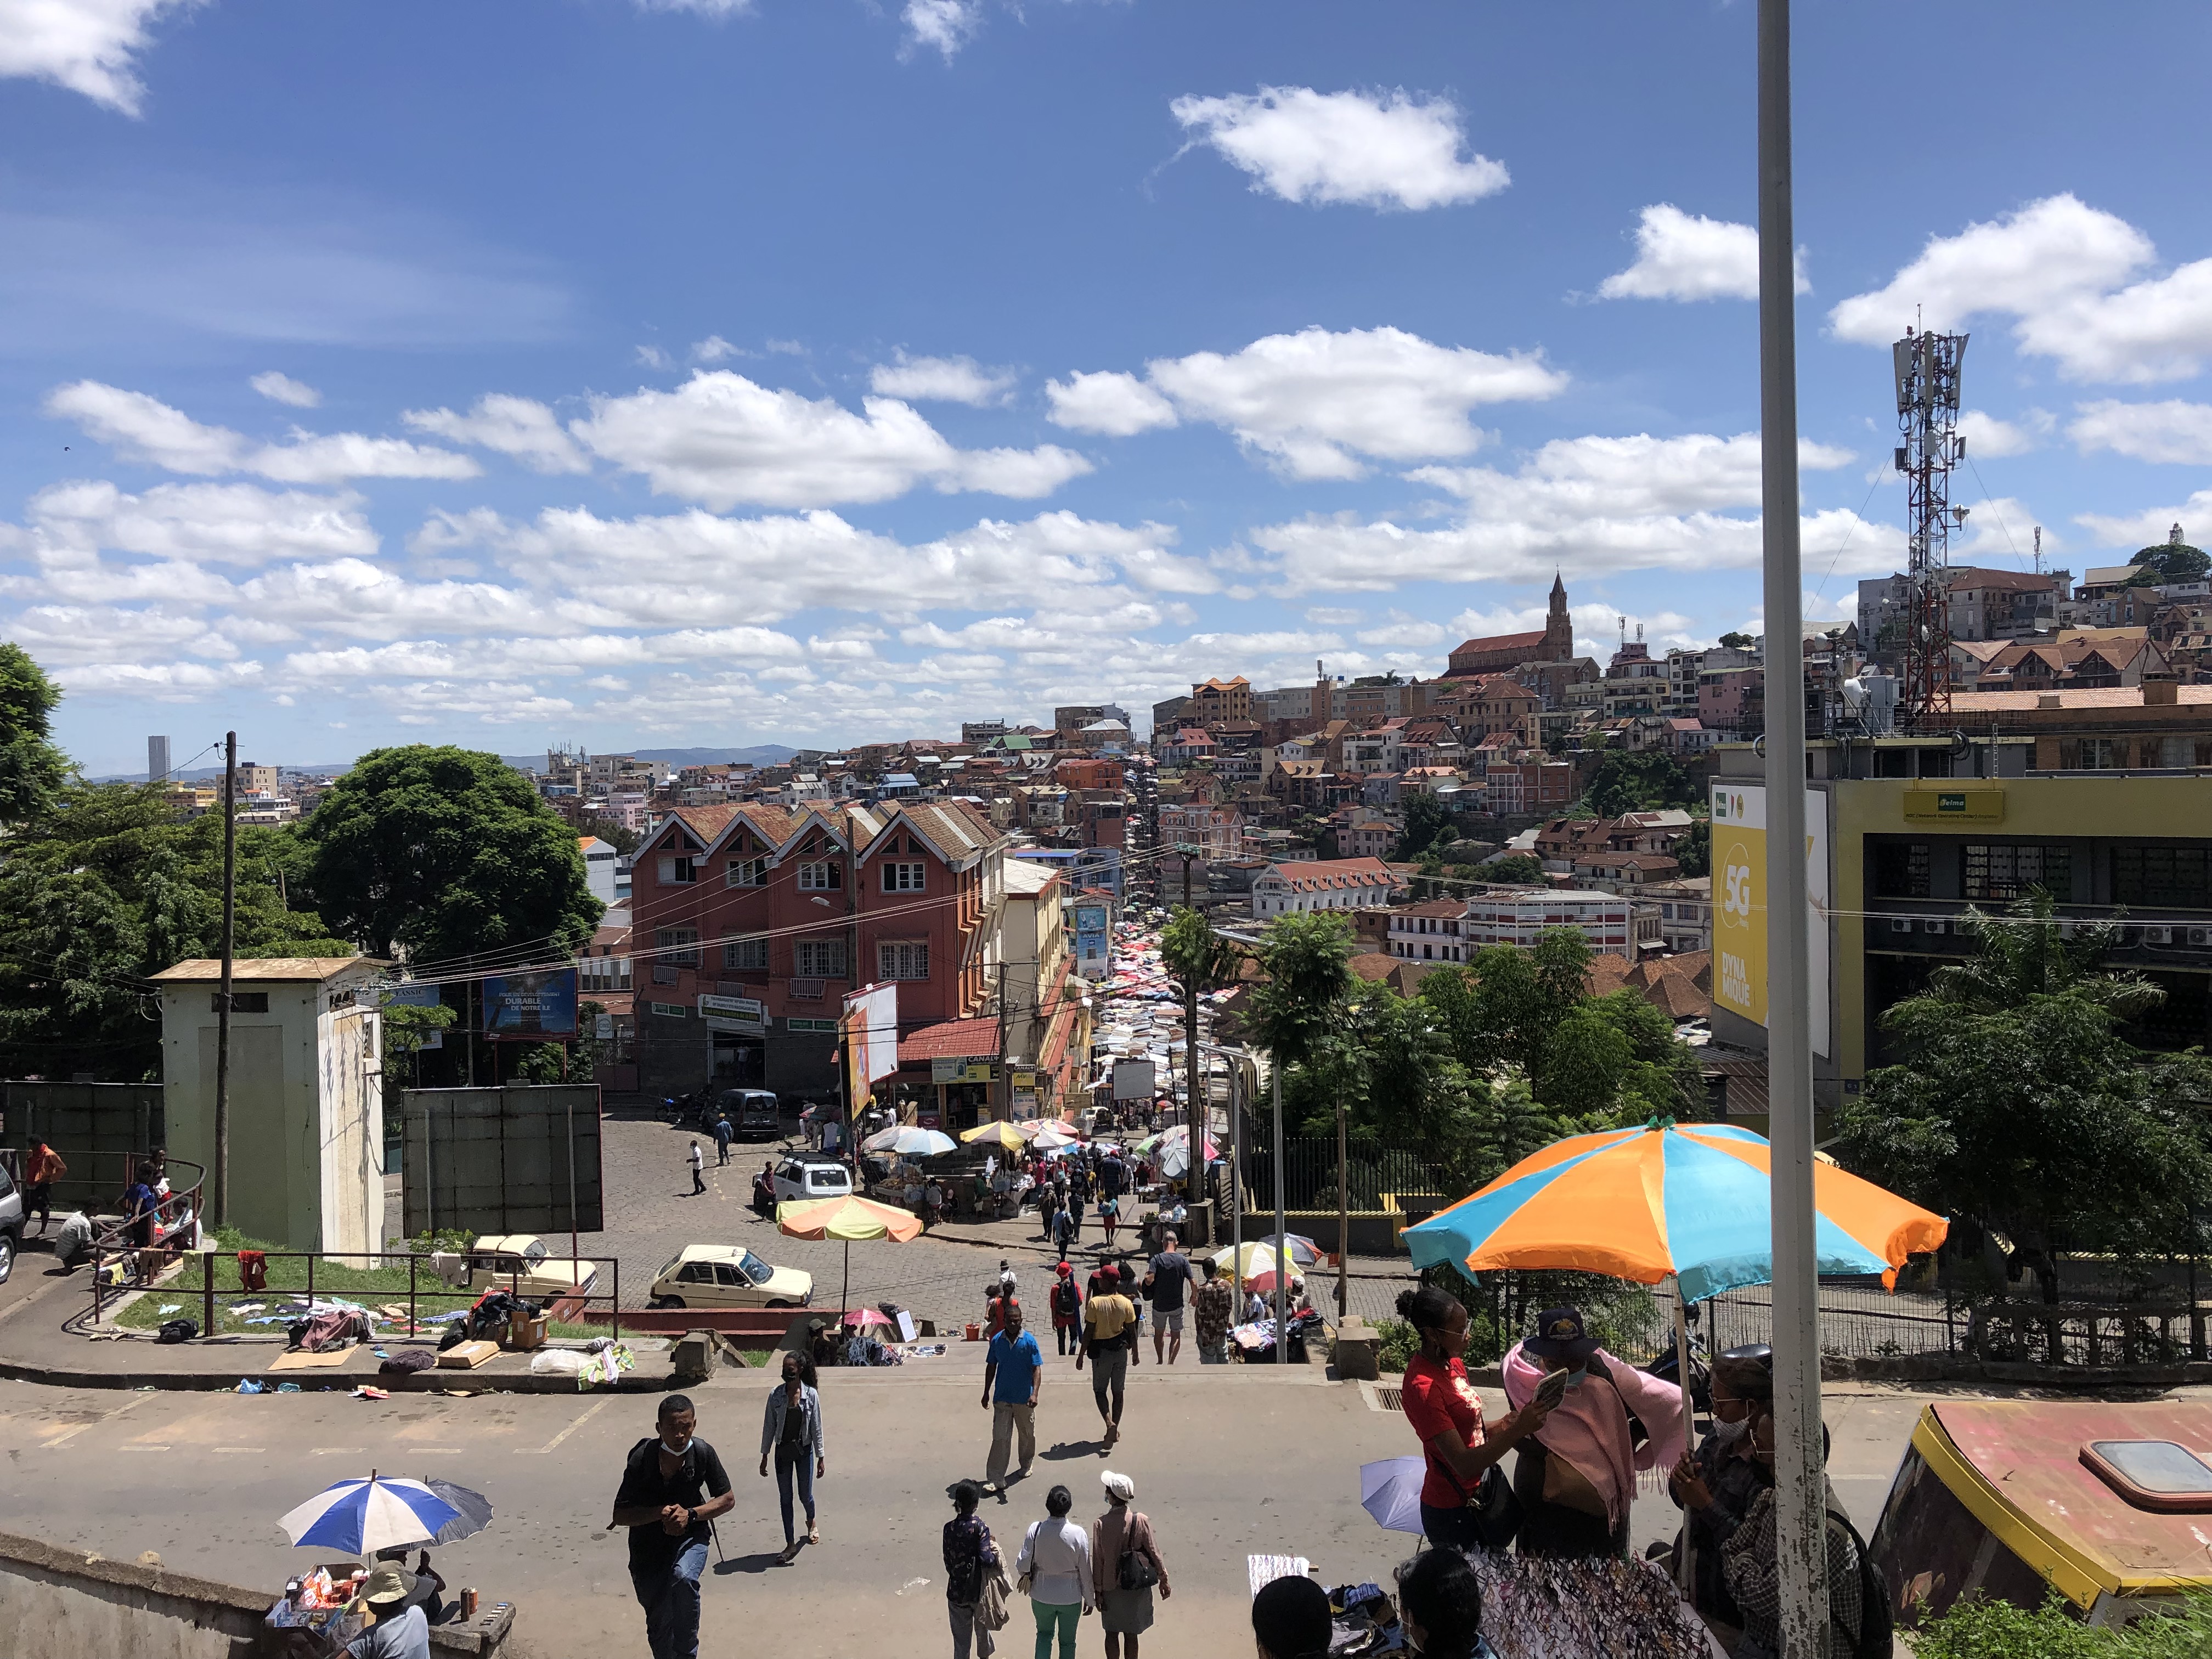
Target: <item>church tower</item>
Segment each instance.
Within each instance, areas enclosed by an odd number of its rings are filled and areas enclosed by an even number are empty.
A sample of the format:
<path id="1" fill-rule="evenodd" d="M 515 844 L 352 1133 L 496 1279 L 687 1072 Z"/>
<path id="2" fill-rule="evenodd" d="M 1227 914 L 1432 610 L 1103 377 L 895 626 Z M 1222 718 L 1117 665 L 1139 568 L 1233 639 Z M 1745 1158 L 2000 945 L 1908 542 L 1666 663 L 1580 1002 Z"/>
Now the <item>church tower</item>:
<path id="1" fill-rule="evenodd" d="M 1572 623 L 1568 613 L 1566 594 L 1562 577 L 1555 572 L 1555 580 L 1550 594 L 1548 612 L 1540 658 L 1543 661 L 1559 662 L 1570 660 L 1574 657 Z"/>

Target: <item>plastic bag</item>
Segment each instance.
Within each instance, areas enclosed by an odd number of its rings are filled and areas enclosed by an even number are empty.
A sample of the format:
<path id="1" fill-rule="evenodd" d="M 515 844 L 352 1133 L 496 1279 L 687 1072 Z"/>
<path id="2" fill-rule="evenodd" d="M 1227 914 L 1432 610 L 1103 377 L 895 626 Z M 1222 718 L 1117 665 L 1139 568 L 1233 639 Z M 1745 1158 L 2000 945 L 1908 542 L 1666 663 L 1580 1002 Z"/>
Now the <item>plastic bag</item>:
<path id="1" fill-rule="evenodd" d="M 532 1375 L 578 1376 L 592 1364 L 592 1355 L 575 1350 L 544 1348 L 533 1355 L 529 1368 Z"/>
<path id="2" fill-rule="evenodd" d="M 187 1316 L 165 1321 L 159 1328 L 157 1341 L 164 1345 L 179 1344 L 191 1340 L 199 1335 L 199 1328 L 195 1321 Z"/>

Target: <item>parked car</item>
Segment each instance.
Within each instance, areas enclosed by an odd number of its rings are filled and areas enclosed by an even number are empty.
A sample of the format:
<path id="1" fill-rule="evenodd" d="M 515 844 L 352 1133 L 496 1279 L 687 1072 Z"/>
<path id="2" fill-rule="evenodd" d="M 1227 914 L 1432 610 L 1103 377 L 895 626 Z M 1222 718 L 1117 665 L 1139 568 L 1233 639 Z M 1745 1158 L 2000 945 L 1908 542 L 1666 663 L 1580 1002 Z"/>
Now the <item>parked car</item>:
<path id="1" fill-rule="evenodd" d="M 737 1139 L 745 1140 L 775 1139 L 781 1134 L 781 1115 L 779 1097 L 771 1091 L 750 1089 L 727 1089 L 720 1092 L 708 1115 L 709 1127 L 716 1114 L 726 1115 Z"/>
<path id="2" fill-rule="evenodd" d="M 777 1201 L 819 1199 L 842 1196 L 853 1191 L 848 1168 L 830 1155 L 796 1152 L 779 1163 L 771 1179 Z"/>
<path id="3" fill-rule="evenodd" d="M 593 1291 L 597 1267 L 588 1261 L 572 1263 L 566 1255 L 555 1254 L 542 1239 L 530 1235 L 480 1236 L 458 1261 L 458 1275 L 447 1275 L 455 1286 L 474 1291 L 511 1288 L 526 1298 L 548 1298 Z"/>
<path id="4" fill-rule="evenodd" d="M 812 1276 L 803 1271 L 771 1265 L 749 1249 L 735 1246 L 695 1244 L 687 1246 L 662 1269 L 651 1288 L 648 1305 L 654 1308 L 786 1308 L 810 1306 L 812 1295 Z"/>
<path id="5" fill-rule="evenodd" d="M 12 1274 L 14 1262 L 20 1251 L 27 1215 L 22 1193 L 6 1167 L 0 1165 L 0 1284 L 5 1284 Z"/>

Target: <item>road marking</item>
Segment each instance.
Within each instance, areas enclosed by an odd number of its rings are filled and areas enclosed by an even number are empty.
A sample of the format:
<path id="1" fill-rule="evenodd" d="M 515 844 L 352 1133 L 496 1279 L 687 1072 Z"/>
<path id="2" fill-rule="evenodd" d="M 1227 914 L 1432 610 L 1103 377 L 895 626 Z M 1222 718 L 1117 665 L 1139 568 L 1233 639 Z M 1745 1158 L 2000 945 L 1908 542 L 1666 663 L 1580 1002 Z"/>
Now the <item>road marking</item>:
<path id="1" fill-rule="evenodd" d="M 162 1443 L 149 1443 L 136 1441 L 129 1443 L 131 1449 L 143 1451 L 167 1451 L 172 1449 L 172 1445 Z"/>
<path id="2" fill-rule="evenodd" d="M 144 1403 L 149 1396 L 143 1395 L 134 1395 L 131 1398 L 112 1411 L 91 1421 L 74 1425 L 42 1442 L 43 1449 L 51 1449 L 58 1448 L 88 1429 L 104 1425 Z"/>
<path id="3" fill-rule="evenodd" d="M 310 1449 L 313 1455 L 365 1455 L 365 1448 L 326 1447 L 319 1446 Z"/>
<path id="4" fill-rule="evenodd" d="M 221 1446 L 211 1449 L 215 1453 L 221 1454 L 258 1455 L 266 1452 L 264 1447 Z"/>
<path id="5" fill-rule="evenodd" d="M 610 1402 L 603 1398 L 581 1413 L 543 1447 L 534 1449 L 515 1448 L 516 1455 L 545 1455 L 552 1452 Z"/>
<path id="6" fill-rule="evenodd" d="M 404 1449 L 408 1452 L 424 1455 L 460 1455 L 465 1449 L 458 1448 L 435 1447 L 410 1447 Z"/>

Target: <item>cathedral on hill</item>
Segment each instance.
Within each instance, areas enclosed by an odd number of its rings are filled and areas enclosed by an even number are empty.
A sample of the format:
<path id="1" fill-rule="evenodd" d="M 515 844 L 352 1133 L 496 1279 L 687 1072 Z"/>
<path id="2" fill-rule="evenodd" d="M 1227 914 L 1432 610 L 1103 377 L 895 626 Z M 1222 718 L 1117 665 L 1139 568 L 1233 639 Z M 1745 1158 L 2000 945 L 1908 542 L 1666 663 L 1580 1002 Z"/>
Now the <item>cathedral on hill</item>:
<path id="1" fill-rule="evenodd" d="M 1468 640 L 1450 653 L 1444 678 L 1457 678 L 1510 673 L 1530 663 L 1564 663 L 1574 659 L 1573 634 L 1563 580 L 1555 574 L 1546 627 L 1542 630 Z"/>

